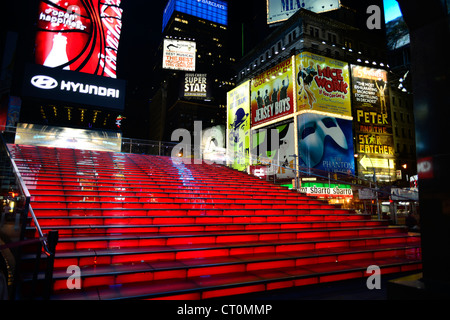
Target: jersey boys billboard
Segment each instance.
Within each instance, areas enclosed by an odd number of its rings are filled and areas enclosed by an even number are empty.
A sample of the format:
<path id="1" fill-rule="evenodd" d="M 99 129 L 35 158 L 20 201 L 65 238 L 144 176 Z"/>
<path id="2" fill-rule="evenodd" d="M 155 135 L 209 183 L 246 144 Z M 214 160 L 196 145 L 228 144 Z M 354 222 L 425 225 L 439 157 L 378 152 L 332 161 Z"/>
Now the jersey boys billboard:
<path id="1" fill-rule="evenodd" d="M 165 8 L 163 15 L 163 25 L 162 30 L 164 30 L 170 20 L 172 16 L 175 11 L 187 14 L 219 24 L 226 25 L 228 24 L 228 5 L 227 1 L 217 0 L 169 0 Z"/>
<path id="2" fill-rule="evenodd" d="M 40 65 L 53 68 L 57 67 L 62 69 L 76 71 L 108 77 L 116 78 L 116 61 L 122 25 L 122 9 L 119 8 L 121 0 L 50 0 L 46 1 L 42 0 L 39 5 L 36 42 L 35 62 Z"/>
<path id="3" fill-rule="evenodd" d="M 294 61 L 292 57 L 259 75 L 251 81 L 251 106 L 252 126 L 254 126 L 268 122 L 293 113 L 294 111 L 294 83 L 293 79 Z"/>
<path id="4" fill-rule="evenodd" d="M 77 103 L 85 105 L 92 105 L 111 109 L 120 110 L 124 110 L 125 101 L 126 81 L 122 80 L 76 72 L 44 67 L 34 64 L 27 64 L 25 67 L 22 90 L 24 96 L 64 102 Z"/>

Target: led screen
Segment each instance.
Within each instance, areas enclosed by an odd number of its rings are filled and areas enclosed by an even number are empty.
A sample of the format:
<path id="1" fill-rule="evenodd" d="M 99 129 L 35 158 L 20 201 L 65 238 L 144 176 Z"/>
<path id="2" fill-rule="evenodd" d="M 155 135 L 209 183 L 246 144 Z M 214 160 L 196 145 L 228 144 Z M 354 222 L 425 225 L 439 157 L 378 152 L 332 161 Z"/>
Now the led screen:
<path id="1" fill-rule="evenodd" d="M 228 25 L 228 5 L 226 1 L 218 0 L 170 0 L 167 5 L 163 17 L 163 30 L 164 30 L 172 15 L 174 11 L 184 13 L 203 19 L 220 24 L 224 25 Z"/>
<path id="2" fill-rule="evenodd" d="M 211 89 L 211 80 L 207 73 L 185 73 L 185 77 L 181 81 L 182 85 L 181 92 L 180 96 L 187 99 L 204 99 L 208 98 L 212 96 Z"/>
<path id="3" fill-rule="evenodd" d="M 50 0 L 46 1 L 42 0 L 39 4 L 37 31 L 35 42 L 35 63 L 52 68 L 57 68 L 116 78 L 116 62 L 122 24 L 122 9 L 119 8 L 121 0 Z"/>
<path id="4" fill-rule="evenodd" d="M 22 124 L 18 124 L 15 139 L 15 144 L 40 146 L 62 148 L 89 150 L 103 151 L 120 152 L 122 144 L 122 137 L 121 133 L 104 131 L 100 131 L 47 126 L 32 124 Z"/>

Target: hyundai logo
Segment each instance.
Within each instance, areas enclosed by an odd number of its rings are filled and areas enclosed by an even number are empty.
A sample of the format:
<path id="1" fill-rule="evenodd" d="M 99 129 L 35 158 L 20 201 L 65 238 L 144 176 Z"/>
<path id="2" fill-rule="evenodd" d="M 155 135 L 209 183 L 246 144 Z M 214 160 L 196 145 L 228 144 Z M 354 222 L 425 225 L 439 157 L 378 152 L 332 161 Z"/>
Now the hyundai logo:
<path id="1" fill-rule="evenodd" d="M 40 89 L 43 89 L 48 90 L 56 88 L 58 86 L 58 82 L 54 79 L 48 76 L 42 75 L 36 75 L 38 76 L 34 76 L 31 80 L 31 84 L 36 87 Z"/>

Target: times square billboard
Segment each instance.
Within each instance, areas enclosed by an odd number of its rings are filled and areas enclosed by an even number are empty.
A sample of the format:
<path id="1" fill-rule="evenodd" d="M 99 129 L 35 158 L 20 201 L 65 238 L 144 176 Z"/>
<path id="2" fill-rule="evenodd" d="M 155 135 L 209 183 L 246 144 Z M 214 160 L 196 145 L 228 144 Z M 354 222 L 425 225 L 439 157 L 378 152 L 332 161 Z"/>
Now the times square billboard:
<path id="1" fill-rule="evenodd" d="M 122 10 L 119 6 L 122 0 L 41 0 L 39 4 L 37 23 L 37 31 L 35 41 L 35 63 L 47 67 L 75 71 L 112 78 L 116 78 L 116 63 L 122 24 Z"/>
<path id="2" fill-rule="evenodd" d="M 219 0 L 169 0 L 164 11 L 163 16 L 163 23 L 162 30 L 164 30 L 170 20 L 170 19 L 175 11 L 187 14 L 216 23 L 223 25 L 228 25 L 228 5 L 227 1 Z"/>
<path id="3" fill-rule="evenodd" d="M 279 22 L 287 20 L 299 10 L 302 9 L 308 10 L 317 13 L 333 10 L 339 9 L 340 5 L 340 0 L 267 0 L 267 23 L 270 24 Z"/>
<path id="4" fill-rule="evenodd" d="M 116 70 L 116 63 L 122 24 L 122 17 L 121 0 L 42 0 L 38 2 L 37 27 L 35 42 L 35 59 L 34 64 L 26 64 L 22 86 L 22 95 L 29 97 L 103 107 L 108 109 L 123 110 L 125 102 L 126 81 L 117 79 Z"/>

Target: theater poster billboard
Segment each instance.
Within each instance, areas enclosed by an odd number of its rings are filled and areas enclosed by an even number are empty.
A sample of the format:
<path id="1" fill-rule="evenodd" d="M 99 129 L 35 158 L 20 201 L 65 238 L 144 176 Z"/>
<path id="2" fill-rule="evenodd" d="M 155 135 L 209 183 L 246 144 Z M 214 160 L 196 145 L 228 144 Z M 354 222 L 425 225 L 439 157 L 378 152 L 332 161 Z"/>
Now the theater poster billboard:
<path id="1" fill-rule="evenodd" d="M 294 88 L 293 73 L 294 67 L 293 58 L 290 58 L 252 79 L 251 84 L 251 107 L 252 127 L 269 122 L 293 113 L 295 108 L 294 99 Z"/>
<path id="2" fill-rule="evenodd" d="M 196 42 L 172 39 L 164 39 L 163 58 L 163 68 L 165 69 L 187 71 L 196 71 Z"/>
<path id="3" fill-rule="evenodd" d="M 203 100 L 207 98 L 212 98 L 211 85 L 211 80 L 207 73 L 185 73 L 185 77 L 181 80 L 182 85 L 181 89 L 180 96 L 187 99 L 199 99 Z"/>
<path id="4" fill-rule="evenodd" d="M 386 70 L 352 65 L 352 93 L 354 113 L 356 150 L 359 174 L 365 176 L 372 178 L 375 170 L 377 179 L 381 181 L 388 181 L 396 179 L 395 166 L 395 154 L 390 106 L 388 83 Z"/>
<path id="5" fill-rule="evenodd" d="M 35 40 L 35 63 L 41 65 L 52 68 L 59 68 L 108 77 L 116 78 L 116 64 L 122 25 L 122 10 L 120 6 L 121 0 L 55 0 L 47 1 L 41 0 L 39 4 L 36 39 Z"/>
<path id="6" fill-rule="evenodd" d="M 249 95 L 250 89 L 250 81 L 248 81 L 227 93 L 227 164 L 240 171 L 245 171 L 249 165 L 250 145 L 250 99 Z"/>
<path id="7" fill-rule="evenodd" d="M 298 111 L 308 112 L 312 110 L 343 116 L 352 117 L 351 104 L 350 77 L 348 64 L 345 62 L 314 54 L 307 52 L 303 52 L 296 56 L 296 69 L 297 93 L 297 107 Z"/>
<path id="8" fill-rule="evenodd" d="M 327 172 L 335 173 L 354 174 L 355 172 L 352 125 L 352 121 L 323 114 L 311 113 L 299 114 L 297 120 L 299 145 L 298 143 L 299 161 L 299 166 L 314 169 Z"/>
<path id="9" fill-rule="evenodd" d="M 294 165 L 294 157 L 291 156 L 295 154 L 295 131 L 294 122 L 289 122 L 270 127 L 252 131 L 252 140 L 251 149 L 252 163 L 257 165 L 261 164 L 266 165 L 266 170 L 271 173 L 276 175 L 278 179 L 295 178 Z"/>

